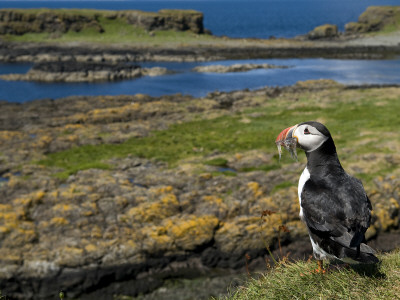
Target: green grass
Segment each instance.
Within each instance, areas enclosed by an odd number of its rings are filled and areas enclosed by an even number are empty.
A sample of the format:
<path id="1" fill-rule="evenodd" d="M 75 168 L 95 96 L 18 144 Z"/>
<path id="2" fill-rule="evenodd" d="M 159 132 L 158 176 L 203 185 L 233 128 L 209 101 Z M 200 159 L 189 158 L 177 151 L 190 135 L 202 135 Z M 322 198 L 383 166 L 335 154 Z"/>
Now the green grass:
<path id="1" fill-rule="evenodd" d="M 97 166 L 104 160 L 114 157 L 123 157 L 129 154 L 140 157 L 159 160 L 167 162 L 172 166 L 182 159 L 193 156 L 198 156 L 208 154 L 216 150 L 227 153 L 234 151 L 242 151 L 254 149 L 267 148 L 271 150 L 275 147 L 273 142 L 268 145 L 265 141 L 273 141 L 275 133 L 267 129 L 270 127 L 264 127 L 259 124 L 254 124 L 254 126 L 243 126 L 239 117 L 221 117 L 213 120 L 202 120 L 173 125 L 168 130 L 160 131 L 155 131 L 151 136 L 143 138 L 133 138 L 121 144 L 104 144 L 95 146 L 91 145 L 73 148 L 65 151 L 49 154 L 46 159 L 38 163 L 48 166 L 55 166 L 64 168 L 66 171 L 63 176 L 75 173 L 77 170 Z"/>
<path id="2" fill-rule="evenodd" d="M 387 10 L 391 10 L 393 11 L 393 15 L 389 12 L 384 13 L 380 12 L 380 15 L 381 19 L 383 15 L 386 15 L 386 17 L 390 16 L 390 22 L 389 22 L 378 32 L 374 34 L 387 34 L 395 32 L 400 30 L 400 11 L 397 6 L 393 6 L 391 7 L 381 7 L 380 9 L 383 11 Z"/>
<path id="3" fill-rule="evenodd" d="M 289 299 L 374 299 L 400 299 L 400 251 L 394 251 L 394 252 L 380 256 L 381 263 L 377 265 L 365 265 L 353 266 L 349 268 L 333 269 L 324 274 L 312 273 L 316 266 L 316 261 L 299 261 L 294 263 L 282 262 L 258 278 L 250 280 L 236 290 L 230 292 L 229 296 L 222 298 L 226 300 L 247 300 L 274 299 L 278 300 Z"/>
<path id="4" fill-rule="evenodd" d="M 328 107 L 322 106 L 306 98 L 291 109 L 284 100 L 272 101 L 270 106 L 256 109 L 264 113 L 263 117 L 252 118 L 250 123 L 241 123 L 242 115 L 224 116 L 209 120 L 201 120 L 172 125 L 166 130 L 153 132 L 150 136 L 142 138 L 133 138 L 120 144 L 87 145 L 48 155 L 40 164 L 57 167 L 64 169 L 63 178 L 80 170 L 94 167 L 109 168 L 105 161 L 114 157 L 125 157 L 129 155 L 164 161 L 173 167 L 182 159 L 193 157 L 203 157 L 215 151 L 226 154 L 257 149 L 273 154 L 277 153 L 274 141 L 277 135 L 282 129 L 303 121 L 322 118 L 333 135 L 340 158 L 350 162 L 354 155 L 366 153 L 394 153 L 394 149 L 381 147 L 390 138 L 394 138 L 400 125 L 398 114 L 400 110 L 400 99 L 387 101 L 378 105 L 376 99 L 365 96 L 357 102 L 333 101 Z M 279 167 L 276 159 L 269 165 L 264 166 L 265 170 L 275 169 Z M 221 159 L 214 161 L 205 160 L 206 164 L 217 164 L 227 163 Z M 285 152 L 281 164 L 291 163 L 289 156 Z M 373 172 L 370 176 L 376 175 L 389 166 L 383 166 Z M 372 143 L 362 144 L 356 144 L 368 138 L 373 139 Z M 340 150 L 344 148 L 352 149 L 349 153 Z M 304 159 L 304 155 L 299 151 L 299 160 Z"/>
<path id="5" fill-rule="evenodd" d="M 282 166 L 278 163 L 279 158 L 278 155 L 274 155 L 274 159 L 276 159 L 276 163 L 267 164 L 261 165 L 257 167 L 245 167 L 238 170 L 241 172 L 245 172 L 260 171 L 264 171 L 266 172 L 278 169 Z"/>
<path id="6" fill-rule="evenodd" d="M 228 163 L 228 161 L 226 159 L 222 158 L 216 158 L 214 159 L 205 161 L 204 164 L 212 166 L 226 167 Z"/>
<path id="7" fill-rule="evenodd" d="M 281 183 L 274 186 L 271 192 L 272 193 L 276 192 L 276 191 L 281 189 L 285 189 L 292 186 L 293 186 L 297 185 L 293 182 L 287 181 L 285 181 Z"/>

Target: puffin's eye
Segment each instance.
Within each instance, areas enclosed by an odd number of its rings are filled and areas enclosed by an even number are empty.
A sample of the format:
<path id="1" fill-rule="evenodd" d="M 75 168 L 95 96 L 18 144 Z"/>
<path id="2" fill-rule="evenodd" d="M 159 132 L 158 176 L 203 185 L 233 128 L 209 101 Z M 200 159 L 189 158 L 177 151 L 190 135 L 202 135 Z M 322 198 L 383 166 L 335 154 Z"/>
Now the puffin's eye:
<path id="1" fill-rule="evenodd" d="M 310 135 L 310 130 L 309 132 L 308 128 L 305 128 L 304 130 L 304 134 L 308 135 L 309 133 Z"/>

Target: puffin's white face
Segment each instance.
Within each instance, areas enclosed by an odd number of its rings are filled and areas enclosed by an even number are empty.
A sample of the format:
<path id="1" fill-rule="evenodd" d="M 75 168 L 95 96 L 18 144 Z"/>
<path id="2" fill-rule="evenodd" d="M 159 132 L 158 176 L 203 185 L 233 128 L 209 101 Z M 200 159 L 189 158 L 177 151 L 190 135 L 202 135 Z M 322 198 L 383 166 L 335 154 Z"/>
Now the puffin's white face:
<path id="1" fill-rule="evenodd" d="M 307 152 L 310 152 L 315 150 L 321 146 L 328 138 L 328 136 L 327 136 L 322 133 L 316 128 L 313 126 L 309 124 L 300 124 L 294 129 L 293 133 L 293 137 L 297 139 L 297 143 L 299 147 Z"/>

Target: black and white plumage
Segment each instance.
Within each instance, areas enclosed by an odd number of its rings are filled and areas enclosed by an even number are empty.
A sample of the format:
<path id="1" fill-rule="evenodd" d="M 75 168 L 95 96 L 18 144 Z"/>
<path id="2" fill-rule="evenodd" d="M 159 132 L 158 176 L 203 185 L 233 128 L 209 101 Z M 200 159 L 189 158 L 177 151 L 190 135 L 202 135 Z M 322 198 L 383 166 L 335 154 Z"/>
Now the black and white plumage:
<path id="1" fill-rule="evenodd" d="M 338 259 L 348 263 L 377 263 L 378 259 L 374 255 L 374 250 L 365 244 L 365 233 L 370 224 L 372 207 L 360 180 L 356 179 L 345 172 L 341 165 L 336 152 L 336 147 L 329 131 L 323 124 L 316 122 L 304 122 L 283 130 L 276 140 L 277 146 L 297 147 L 305 151 L 307 159 L 307 165 L 299 179 L 298 193 L 300 204 L 300 217 L 307 227 L 312 245 L 314 257 L 318 260 L 329 259 Z"/>

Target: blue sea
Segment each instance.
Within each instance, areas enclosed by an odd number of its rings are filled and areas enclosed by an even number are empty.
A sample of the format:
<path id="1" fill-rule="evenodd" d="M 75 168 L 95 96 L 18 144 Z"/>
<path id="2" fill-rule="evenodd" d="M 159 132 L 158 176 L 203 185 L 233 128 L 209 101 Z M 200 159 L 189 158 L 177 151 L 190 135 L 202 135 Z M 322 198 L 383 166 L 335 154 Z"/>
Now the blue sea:
<path id="1" fill-rule="evenodd" d="M 164 66 L 178 73 L 156 77 L 145 77 L 140 79 L 109 83 L 60 83 L 50 84 L 30 82 L 9 82 L 0 80 L 0 99 L 15 102 L 23 102 L 41 98 L 58 98 L 73 95 L 110 95 L 144 93 L 155 96 L 178 93 L 203 96 L 212 91 L 229 91 L 247 88 L 254 89 L 266 86 L 278 86 L 289 85 L 301 80 L 329 78 L 345 84 L 387 84 L 400 83 L 400 60 L 358 60 L 300 59 L 280 59 L 212 62 L 204 63 L 145 63 L 141 66 Z M 337 24 L 342 31 L 346 23 L 357 20 L 359 15 L 370 5 L 400 5 L 400 0 L 277 0 L 229 1 L 225 0 L 163 1 L 35 1 L 8 1 L 0 0 L 0 8 L 87 8 L 120 10 L 133 9 L 148 11 L 157 11 L 164 8 L 179 9 L 194 9 L 204 13 L 204 26 L 217 36 L 267 38 L 272 37 L 292 37 L 306 33 L 319 25 L 328 23 Z M 292 67 L 288 69 L 258 70 L 242 73 L 215 74 L 207 73 L 195 73 L 190 70 L 197 65 L 247 63 L 270 63 Z M 25 72 L 32 66 L 29 64 L 0 64 L 0 74 Z"/>

